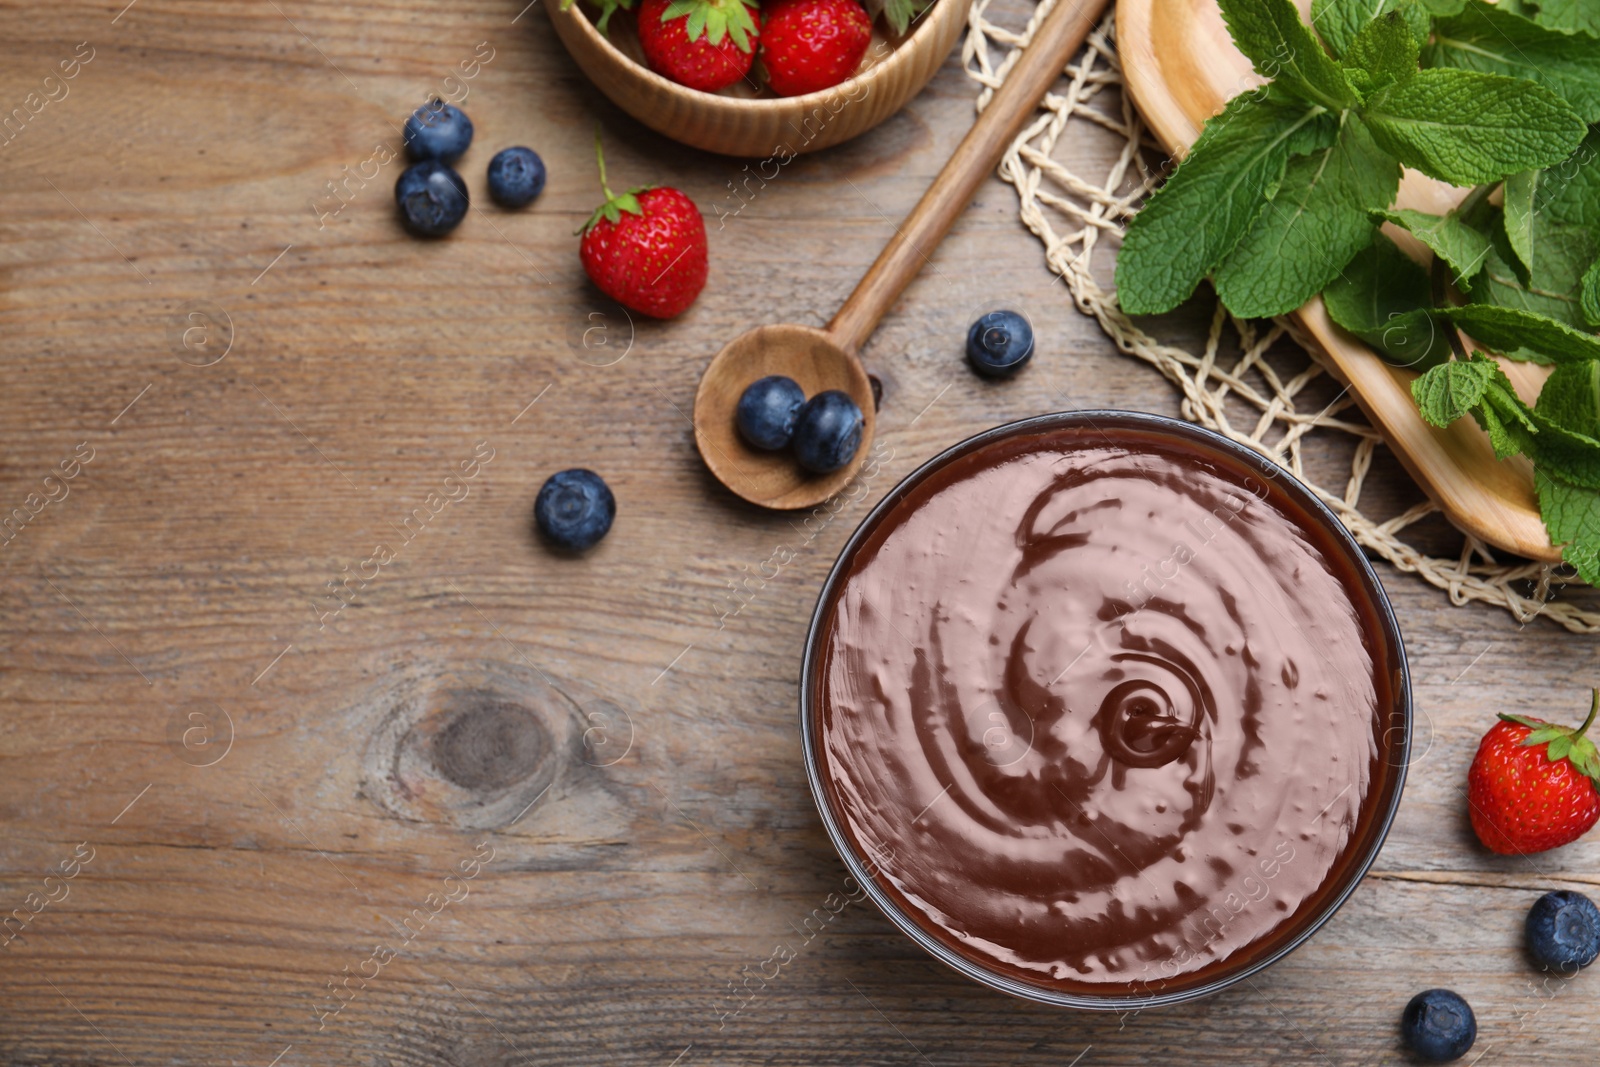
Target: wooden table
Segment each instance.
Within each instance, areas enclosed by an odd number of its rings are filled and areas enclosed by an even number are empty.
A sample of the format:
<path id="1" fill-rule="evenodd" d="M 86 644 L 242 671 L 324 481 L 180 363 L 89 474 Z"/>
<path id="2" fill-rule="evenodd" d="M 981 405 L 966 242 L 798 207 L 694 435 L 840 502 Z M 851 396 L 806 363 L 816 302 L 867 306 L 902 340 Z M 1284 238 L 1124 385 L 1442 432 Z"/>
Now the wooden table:
<path id="1" fill-rule="evenodd" d="M 1044 409 L 1106 405 L 1174 412 L 1174 394 L 1154 373 L 1116 354 L 1051 279 L 1005 185 L 992 181 L 879 332 L 867 357 L 885 383 L 881 473 L 835 512 L 779 516 L 742 506 L 703 472 L 685 419 L 700 368 L 722 341 L 757 321 L 824 322 L 971 121 L 973 88 L 953 60 L 909 110 L 863 141 L 790 164 L 738 210 L 742 163 L 683 150 L 630 122 L 583 82 L 527 0 L 357 4 L 116 0 L 112 3 L 5 4 L 0 105 L 27 109 L 0 150 L 0 349 L 4 354 L 0 616 L 0 887 L 14 938 L 0 954 L 0 1060 L 7 1064 L 1001 1064 L 1396 1063 L 1398 1010 L 1419 988 L 1452 985 L 1478 1009 L 1480 1063 L 1590 1063 L 1598 974 L 1545 986 L 1519 953 L 1521 917 L 1540 890 L 1600 882 L 1600 839 L 1528 860 L 1496 860 L 1473 844 L 1459 787 L 1479 734 L 1500 707 L 1572 716 L 1596 672 L 1594 642 L 1484 608 L 1457 609 L 1414 579 L 1388 572 L 1417 681 L 1419 759 L 1379 867 L 1322 934 L 1260 979 L 1198 1005 L 1123 1018 L 1054 1011 L 989 992 L 929 960 L 866 903 L 826 910 L 845 872 L 821 831 L 801 769 L 795 712 L 799 649 L 820 579 L 865 508 L 919 461 L 973 430 Z M 590 138 L 600 121 L 614 182 L 679 185 L 711 218 L 712 284 L 681 322 L 631 323 L 583 280 L 572 232 L 598 200 Z M 463 169 L 480 204 L 451 239 L 428 244 L 400 234 L 391 200 L 398 121 L 426 95 L 463 93 L 478 134 Z M 549 472 L 581 464 L 607 476 L 621 508 L 609 540 L 581 561 L 554 558 L 530 534 L 531 499 Z M 1025 307 L 1039 325 L 1041 357 L 1012 385 L 981 384 L 959 361 L 969 318 L 998 303 Z M 542 152 L 552 179 L 533 210 L 509 214 L 486 204 L 482 171 L 494 149 L 517 142 Z M 756 978 L 779 943 L 799 950 L 776 977 Z M 1203 307 L 1172 319 L 1174 336 L 1204 323 Z"/>

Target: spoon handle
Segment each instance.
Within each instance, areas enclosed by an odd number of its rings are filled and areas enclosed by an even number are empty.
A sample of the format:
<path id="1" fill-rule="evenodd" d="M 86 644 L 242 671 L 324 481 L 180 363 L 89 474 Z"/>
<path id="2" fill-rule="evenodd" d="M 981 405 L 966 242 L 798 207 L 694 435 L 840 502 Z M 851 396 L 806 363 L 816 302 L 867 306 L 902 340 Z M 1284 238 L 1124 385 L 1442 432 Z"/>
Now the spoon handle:
<path id="1" fill-rule="evenodd" d="M 1037 28 L 1035 36 L 925 194 L 831 322 L 827 330 L 847 351 L 858 351 L 889 307 L 920 269 L 986 177 L 996 168 L 1004 152 L 1100 17 L 1109 0 L 1059 0 Z"/>

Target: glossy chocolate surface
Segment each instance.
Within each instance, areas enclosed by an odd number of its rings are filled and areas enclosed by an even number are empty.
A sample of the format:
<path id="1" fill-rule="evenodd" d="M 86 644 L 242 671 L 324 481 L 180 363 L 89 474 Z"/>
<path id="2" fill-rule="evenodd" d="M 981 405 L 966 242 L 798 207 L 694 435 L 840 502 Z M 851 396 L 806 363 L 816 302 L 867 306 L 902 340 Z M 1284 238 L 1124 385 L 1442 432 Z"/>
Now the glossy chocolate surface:
<path id="1" fill-rule="evenodd" d="M 954 459 L 920 479 L 863 532 L 820 609 L 810 674 L 816 763 L 835 824 L 876 871 L 878 885 L 916 925 L 962 958 L 1023 983 L 1070 993 L 1140 995 L 1180 990 L 1266 955 L 1317 921 L 1370 858 L 1375 793 L 1399 789 L 1383 751 L 1402 671 L 1350 549 L 1268 472 L 1205 444 L 1104 421 L 1099 425 L 1001 437 Z"/>

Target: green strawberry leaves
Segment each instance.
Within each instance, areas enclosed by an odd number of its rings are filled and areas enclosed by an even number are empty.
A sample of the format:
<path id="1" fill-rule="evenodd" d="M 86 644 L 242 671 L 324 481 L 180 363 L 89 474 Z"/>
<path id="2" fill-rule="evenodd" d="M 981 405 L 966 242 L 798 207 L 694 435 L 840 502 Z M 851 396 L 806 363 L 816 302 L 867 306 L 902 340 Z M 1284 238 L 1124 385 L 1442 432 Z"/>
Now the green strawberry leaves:
<path id="1" fill-rule="evenodd" d="M 1509 76 L 1448 68 L 1424 69 L 1373 94 L 1362 111 L 1379 144 L 1405 164 L 1448 183 L 1460 185 L 1497 181 L 1510 172 L 1556 164 L 1566 157 L 1582 140 L 1587 128 L 1573 107 L 1541 85 Z"/>
<path id="2" fill-rule="evenodd" d="M 1594 780 L 1600 787 L 1600 755 L 1594 743 L 1586 734 L 1600 710 L 1600 689 L 1593 689 L 1590 710 L 1582 725 L 1575 729 L 1523 716 L 1500 713 L 1501 720 L 1528 727 L 1531 732 L 1520 742 L 1523 747 L 1546 746 L 1546 758 L 1552 763 L 1566 758 L 1578 772 Z"/>
<path id="3" fill-rule="evenodd" d="M 751 12 L 757 8 L 757 0 L 673 0 L 661 13 L 661 22 L 668 22 L 680 18 L 686 18 L 685 33 L 690 42 L 703 38 L 712 46 L 720 45 L 725 38 L 730 38 L 741 51 L 749 53 L 753 48 L 752 38 L 757 32 Z"/>
<path id="4" fill-rule="evenodd" d="M 576 233 L 581 235 L 586 234 L 603 220 L 612 224 L 620 222 L 624 213 L 643 216 L 644 212 L 637 198 L 639 194 L 650 191 L 651 186 L 636 187 L 620 195 L 614 194 L 609 188 L 602 148 L 600 127 L 597 122 L 595 129 L 595 148 L 600 182 L 605 199 Z"/>

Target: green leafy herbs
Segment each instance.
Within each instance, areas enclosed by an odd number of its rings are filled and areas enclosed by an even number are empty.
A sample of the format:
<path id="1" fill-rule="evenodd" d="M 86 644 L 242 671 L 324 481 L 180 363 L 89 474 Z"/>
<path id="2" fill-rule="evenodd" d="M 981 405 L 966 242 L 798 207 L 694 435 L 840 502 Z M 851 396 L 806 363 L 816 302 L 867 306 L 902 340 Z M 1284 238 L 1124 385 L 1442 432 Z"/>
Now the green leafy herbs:
<path id="1" fill-rule="evenodd" d="M 1279 187 L 1293 147 L 1305 151 L 1325 146 L 1337 132 L 1326 111 L 1271 91 L 1237 96 L 1220 115 L 1208 122 L 1187 156 L 1163 187 L 1148 200 L 1125 238 L 1116 273 L 1121 307 L 1134 314 L 1163 312 L 1179 305 L 1243 238 Z"/>
<path id="2" fill-rule="evenodd" d="M 1371 241 L 1371 224 L 1360 204 L 1388 202 L 1394 197 L 1400 176 L 1400 166 L 1378 147 L 1360 119 L 1345 111 L 1345 119 L 1332 146 L 1289 160 L 1279 195 L 1269 201 L 1250 230 L 1213 274 L 1218 294 L 1228 307 L 1241 316 L 1264 317 L 1287 313 L 1304 303 L 1308 294 L 1318 292 L 1338 275 L 1340 267 Z"/>
<path id="3" fill-rule="evenodd" d="M 1343 61 L 1329 53 L 1289 0 L 1219 0 L 1234 41 L 1272 85 L 1238 96 L 1207 124 L 1186 158 L 1128 227 L 1116 276 L 1122 309 L 1138 315 L 1165 312 L 1182 303 L 1209 274 L 1227 308 L 1244 316 L 1275 315 L 1298 307 L 1335 279 L 1367 241 L 1370 213 L 1390 208 L 1400 163 L 1453 183 L 1495 182 L 1565 160 L 1583 137 L 1587 127 L 1569 102 L 1527 76 L 1452 67 L 1420 69 L 1421 45 L 1436 17 L 1465 18 L 1466 0 L 1329 0 L 1313 5 L 1313 22 Z M 1567 40 L 1519 17 L 1542 40 Z"/>
<path id="4" fill-rule="evenodd" d="M 1219 0 L 1219 6 L 1236 45 L 1251 60 L 1255 70 L 1298 98 L 1335 111 L 1356 104 L 1356 93 L 1339 64 L 1324 51 L 1290 0 Z"/>
<path id="5" fill-rule="evenodd" d="M 1445 362 L 1452 352 L 1447 329 L 1430 305 L 1430 280 L 1426 271 L 1403 253 L 1386 237 L 1375 233 L 1368 248 L 1359 253 L 1323 293 L 1326 308 L 1334 321 L 1366 342 L 1386 358 L 1397 365 L 1421 371 Z"/>
<path id="6" fill-rule="evenodd" d="M 1433 12 L 1422 4 L 1403 0 L 1312 0 L 1311 23 L 1335 56 L 1346 57 L 1362 29 L 1381 16 L 1398 11 L 1418 42 L 1427 34 Z M 1458 6 L 1466 0 L 1453 0 Z M 1447 3 L 1452 0 L 1436 0 Z"/>
<path id="7" fill-rule="evenodd" d="M 1600 42 L 1586 35 L 1562 33 L 1478 0 L 1473 0 L 1459 15 L 1436 21 L 1432 43 L 1423 51 L 1424 66 L 1446 67 L 1506 75 L 1539 83 L 1570 103 L 1587 122 L 1600 121 Z"/>
<path id="8" fill-rule="evenodd" d="M 1596 259 L 1585 272 L 1580 281 L 1580 312 L 1588 326 L 1600 327 L 1600 259 Z"/>
<path id="9" fill-rule="evenodd" d="M 1346 53 L 1345 70 L 1347 76 L 1363 96 L 1404 79 L 1417 70 L 1420 54 L 1418 35 L 1400 11 L 1391 11 L 1374 19 L 1359 31 Z"/>
<path id="10" fill-rule="evenodd" d="M 1461 219 L 1456 211 L 1440 217 L 1409 209 L 1374 211 L 1371 217 L 1377 220 L 1390 222 L 1420 240 L 1433 254 L 1446 262 L 1459 281 L 1476 275 L 1489 254 L 1491 243 L 1486 235 Z"/>
<path id="11" fill-rule="evenodd" d="M 1548 28 L 1570 33 L 1582 32 L 1600 38 L 1600 5 L 1590 0 L 1525 0 L 1535 8 L 1534 20 L 1539 24 Z"/>
<path id="12" fill-rule="evenodd" d="M 1497 365 L 1492 359 L 1481 357 L 1475 359 L 1451 361 L 1435 366 L 1415 380 L 1412 386 L 1413 395 L 1424 418 L 1435 426 L 1445 427 L 1468 415 L 1483 402 L 1485 394 L 1494 381 Z"/>
<path id="13" fill-rule="evenodd" d="M 1218 0 L 1235 42 L 1271 84 L 1238 97 L 1208 123 L 1186 158 L 1128 227 L 1115 275 L 1123 309 L 1136 315 L 1171 310 L 1209 276 L 1223 305 L 1239 316 L 1272 316 L 1297 308 L 1320 292 L 1329 317 L 1391 362 L 1416 371 L 1412 394 L 1425 421 L 1444 428 L 1470 416 L 1485 432 L 1498 456 L 1531 459 L 1541 511 L 1550 536 L 1583 580 L 1600 585 L 1600 127 L 1600 60 L 1600 0 L 1313 0 L 1311 27 L 1302 23 L 1291 0 Z M 1392 207 L 1402 163 L 1451 184 L 1475 187 L 1456 210 L 1442 215 Z M 1494 356 L 1548 365 L 1553 369 L 1535 404 L 1520 396 Z M 1433 259 L 1430 270 L 1405 251 Z"/>
<path id="14" fill-rule="evenodd" d="M 1448 183 L 1460 185 L 1496 181 L 1515 171 L 1552 164 L 1564 159 L 1581 140 L 1587 128 L 1572 106 L 1539 84 L 1513 77 L 1458 69 L 1424 69 L 1379 91 L 1368 100 L 1363 113 L 1379 143 L 1405 164 Z"/>

